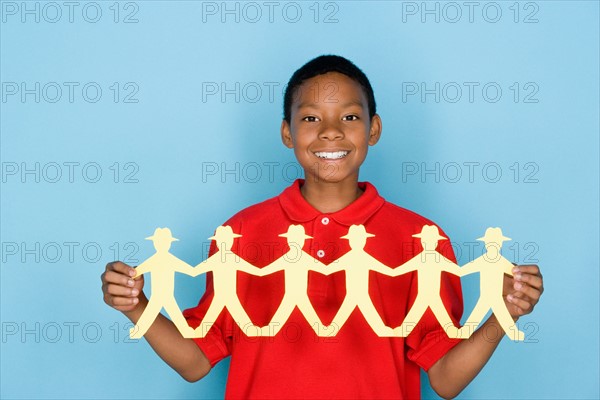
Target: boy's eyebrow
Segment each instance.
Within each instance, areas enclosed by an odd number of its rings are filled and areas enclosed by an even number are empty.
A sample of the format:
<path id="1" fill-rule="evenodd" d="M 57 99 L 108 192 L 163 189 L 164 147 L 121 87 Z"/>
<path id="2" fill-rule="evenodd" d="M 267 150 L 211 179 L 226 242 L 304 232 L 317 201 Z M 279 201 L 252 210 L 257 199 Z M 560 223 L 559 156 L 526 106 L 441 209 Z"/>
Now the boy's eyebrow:
<path id="1" fill-rule="evenodd" d="M 342 107 L 346 107 L 354 105 L 361 107 L 363 107 L 363 106 L 362 102 L 356 100 L 352 100 L 352 101 L 347 102 L 343 104 L 342 103 Z"/>
<path id="2" fill-rule="evenodd" d="M 361 107 L 362 109 L 363 105 L 362 102 L 355 100 L 351 100 L 341 105 L 342 107 L 357 106 Z M 305 108 L 318 108 L 315 104 L 319 102 L 303 102 L 298 105 L 298 109 Z M 324 103 L 337 103 L 336 99 L 332 99 L 328 101 L 324 101 Z"/>

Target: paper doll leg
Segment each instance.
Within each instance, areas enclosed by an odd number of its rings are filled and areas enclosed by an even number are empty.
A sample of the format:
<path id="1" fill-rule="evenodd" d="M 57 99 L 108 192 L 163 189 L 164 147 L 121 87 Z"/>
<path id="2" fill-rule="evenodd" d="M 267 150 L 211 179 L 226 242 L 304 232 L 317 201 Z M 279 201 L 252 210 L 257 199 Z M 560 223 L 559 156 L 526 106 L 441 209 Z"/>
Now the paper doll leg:
<path id="1" fill-rule="evenodd" d="M 171 298 L 166 301 L 164 307 L 172 321 L 181 333 L 184 338 L 192 338 L 196 336 L 194 329 L 189 326 L 182 313 L 175 299 Z"/>
<path id="2" fill-rule="evenodd" d="M 275 336 L 282 328 L 287 321 L 293 310 L 295 306 L 294 302 L 285 297 L 284 297 L 278 308 L 276 312 L 267 326 L 262 327 L 262 336 Z"/>
<path id="3" fill-rule="evenodd" d="M 130 329 L 130 339 L 139 339 L 145 334 L 152 324 L 162 308 L 162 304 L 152 299 L 151 298 L 148 304 L 142 315 L 135 326 Z"/>
<path id="4" fill-rule="evenodd" d="M 395 336 L 404 337 L 408 336 L 416 326 L 429 306 L 423 299 L 417 297 L 416 301 L 413 304 L 409 312 L 406 316 L 402 324 L 398 327 L 394 329 Z"/>
<path id="5" fill-rule="evenodd" d="M 347 302 L 348 296 L 346 294 L 346 298 L 332 321 L 330 326 L 334 326 L 337 331 L 334 335 L 328 335 L 331 336 L 335 336 L 346 322 L 349 317 L 354 310 L 357 306 L 357 304 L 348 300 Z"/>
<path id="6" fill-rule="evenodd" d="M 326 326 L 322 323 L 320 318 L 314 309 L 314 308 L 308 299 L 303 299 L 305 300 L 299 302 L 297 306 L 304 316 L 306 320 L 313 329 L 317 336 L 328 336 L 326 337 L 334 336 L 338 331 L 332 326 Z"/>
<path id="7" fill-rule="evenodd" d="M 458 330 L 458 338 L 464 339 L 468 339 L 473 333 L 479 325 L 487 312 L 490 308 L 488 303 L 480 299 L 475 306 L 464 325 Z"/>
<path id="8" fill-rule="evenodd" d="M 215 302 L 215 297 L 213 300 L 202 321 L 200 324 L 195 330 L 194 336 L 197 338 L 201 338 L 205 337 L 208 332 L 225 306 L 223 303 L 219 301 Z"/>
<path id="9" fill-rule="evenodd" d="M 460 338 L 461 333 L 459 333 L 459 329 L 455 326 L 450 317 L 441 299 L 430 305 L 430 307 L 441 326 L 443 328 L 449 338 Z"/>
<path id="10" fill-rule="evenodd" d="M 259 336 L 261 333 L 261 328 L 253 324 L 243 307 L 236 297 L 234 301 L 230 301 L 230 304 L 227 304 L 226 307 L 233 319 L 242 331 L 242 332 L 248 336 Z"/>
<path id="11" fill-rule="evenodd" d="M 386 337 L 395 336 L 395 333 L 393 329 L 385 325 L 379 314 L 369 298 L 360 302 L 358 306 L 361 312 L 366 320 L 377 335 L 381 337 Z"/>
<path id="12" fill-rule="evenodd" d="M 503 303 L 501 307 L 496 307 L 492 308 L 492 311 L 496 317 L 509 338 L 514 341 L 523 341 L 525 338 L 524 332 L 520 331 L 516 325 L 510 314 Z"/>

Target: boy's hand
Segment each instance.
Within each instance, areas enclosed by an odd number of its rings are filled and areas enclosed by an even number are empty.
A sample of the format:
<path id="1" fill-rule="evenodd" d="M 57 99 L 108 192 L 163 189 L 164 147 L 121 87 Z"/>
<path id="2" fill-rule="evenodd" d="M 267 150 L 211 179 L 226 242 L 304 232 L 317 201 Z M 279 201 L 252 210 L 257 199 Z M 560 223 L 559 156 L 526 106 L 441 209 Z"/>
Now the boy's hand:
<path id="1" fill-rule="evenodd" d="M 508 310 L 515 321 L 521 316 L 531 313 L 534 307 L 538 302 L 540 297 L 544 290 L 543 285 L 543 278 L 537 265 L 515 265 L 512 270 L 513 277 L 504 274 L 504 281 L 503 294 L 505 298 L 505 302 Z"/>
<path id="2" fill-rule="evenodd" d="M 105 271 L 101 276 L 103 294 L 105 303 L 114 308 L 125 313 L 135 310 L 140 304 L 140 294 L 144 295 L 142 291 L 144 283 L 143 276 L 133 279 L 136 274 L 135 269 L 126 264 L 119 261 L 107 263 Z"/>

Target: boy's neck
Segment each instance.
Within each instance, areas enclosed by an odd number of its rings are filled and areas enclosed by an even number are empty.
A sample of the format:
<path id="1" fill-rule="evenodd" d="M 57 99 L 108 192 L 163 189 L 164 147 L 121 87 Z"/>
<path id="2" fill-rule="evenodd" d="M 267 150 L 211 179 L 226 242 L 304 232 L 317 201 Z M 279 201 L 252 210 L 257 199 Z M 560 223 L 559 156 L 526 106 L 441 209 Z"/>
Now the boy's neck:
<path id="1" fill-rule="evenodd" d="M 352 180 L 348 182 L 331 183 L 325 182 L 315 182 L 312 177 L 308 177 L 305 181 L 300 190 L 303 197 L 310 205 L 322 213 L 331 213 L 336 212 L 344 208 L 356 200 L 364 191 L 359 188 L 357 180 Z"/>

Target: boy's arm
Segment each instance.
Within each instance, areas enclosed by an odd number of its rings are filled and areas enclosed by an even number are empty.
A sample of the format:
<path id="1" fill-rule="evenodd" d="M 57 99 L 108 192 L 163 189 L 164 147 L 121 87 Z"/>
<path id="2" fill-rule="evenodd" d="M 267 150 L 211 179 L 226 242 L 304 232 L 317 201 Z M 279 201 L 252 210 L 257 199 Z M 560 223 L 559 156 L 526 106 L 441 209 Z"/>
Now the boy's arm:
<path id="1" fill-rule="evenodd" d="M 443 398 L 452 398 L 458 395 L 475 377 L 481 370 L 490 358 L 503 337 L 504 331 L 493 314 L 468 340 L 462 341 L 450 350 L 429 369 L 428 374 L 432 388 Z M 530 313 L 539 300 L 543 290 L 543 279 L 537 265 L 521 265 L 513 268 L 514 278 L 504 276 L 504 294 L 508 309 L 515 322 L 520 316 Z M 484 333 L 490 326 L 503 333 L 492 339 Z"/>
<path id="2" fill-rule="evenodd" d="M 191 339 L 187 338 L 183 338 L 177 327 L 168 319 L 163 315 L 159 313 L 152 325 L 144 335 L 144 337 L 159 357 L 182 376 L 187 382 L 194 382 L 199 380 L 208 374 L 211 370 L 211 366 L 209 360 L 195 342 Z M 139 320 L 149 301 L 142 292 L 139 298 L 138 307 L 131 311 L 123 313 L 135 324 Z M 140 371 L 134 371 L 133 374 L 140 374 Z"/>
<path id="3" fill-rule="evenodd" d="M 159 356 L 185 379 L 190 382 L 199 380 L 211 370 L 210 362 L 193 340 L 183 338 L 175 325 L 160 313 L 144 336 L 149 343 Z M 101 276 L 104 301 L 110 306 L 120 311 L 134 323 L 137 323 L 147 306 L 148 300 L 143 292 L 144 279 L 141 274 L 137 280 L 133 280 L 136 270 L 124 263 L 116 261 L 107 264 L 105 272 Z M 132 372 L 125 375 L 134 377 L 140 374 L 135 365 L 131 367 Z"/>

